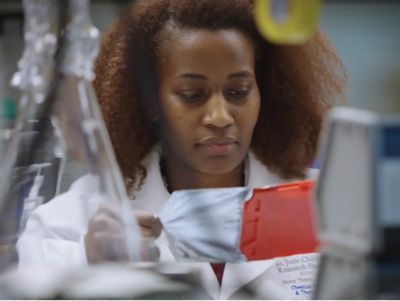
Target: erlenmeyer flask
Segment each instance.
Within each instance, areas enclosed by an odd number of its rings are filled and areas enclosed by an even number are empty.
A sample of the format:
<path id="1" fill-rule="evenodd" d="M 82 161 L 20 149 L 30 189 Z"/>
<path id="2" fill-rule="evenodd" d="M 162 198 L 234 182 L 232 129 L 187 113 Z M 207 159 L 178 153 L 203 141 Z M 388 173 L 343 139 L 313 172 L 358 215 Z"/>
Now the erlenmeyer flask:
<path id="1" fill-rule="evenodd" d="M 99 36 L 99 31 L 91 24 L 89 12 L 89 0 L 70 0 L 68 4 L 67 17 L 69 21 L 66 27 L 63 42 L 63 47 L 60 52 L 59 79 L 58 87 L 55 94 L 55 103 L 53 119 L 61 131 L 69 155 L 80 161 L 86 170 L 85 178 L 90 178 L 90 198 L 96 205 L 101 207 L 105 205 L 114 209 L 123 225 L 125 232 L 125 243 L 119 246 L 114 245 L 111 249 L 124 248 L 116 253 L 127 253 L 129 260 L 136 261 L 140 259 L 140 234 L 126 192 L 124 184 L 98 104 L 91 82 L 94 78 L 93 71 L 93 63 L 98 52 Z M 95 212 L 91 211 L 87 213 L 89 219 Z"/>
<path id="2" fill-rule="evenodd" d="M 54 55 L 57 44 L 58 18 L 56 3 L 46 0 L 24 0 L 25 24 L 25 48 L 22 58 L 19 62 L 19 71 L 13 76 L 13 83 L 22 93 L 19 105 L 15 129 L 2 159 L 0 185 L 0 269 L 4 268 L 16 261 L 15 243 L 24 226 L 29 213 L 41 204 L 53 198 L 57 191 L 58 177 L 63 158 L 60 146 L 57 142 L 55 130 L 45 109 L 45 98 L 49 90 L 54 72 Z"/>

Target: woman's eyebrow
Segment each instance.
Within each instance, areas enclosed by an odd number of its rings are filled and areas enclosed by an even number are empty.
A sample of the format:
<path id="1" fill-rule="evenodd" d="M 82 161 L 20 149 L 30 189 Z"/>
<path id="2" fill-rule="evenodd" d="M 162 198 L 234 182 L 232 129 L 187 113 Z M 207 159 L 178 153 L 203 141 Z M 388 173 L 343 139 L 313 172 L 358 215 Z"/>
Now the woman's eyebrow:
<path id="1" fill-rule="evenodd" d="M 252 78 L 253 76 L 251 72 L 247 71 L 242 71 L 238 72 L 229 74 L 227 78 L 229 79 L 240 78 Z"/>
<path id="2" fill-rule="evenodd" d="M 177 77 L 177 78 L 181 78 L 197 80 L 207 80 L 207 77 L 203 75 L 191 73 L 184 73 L 186 74 L 182 74 Z"/>
<path id="3" fill-rule="evenodd" d="M 241 72 L 232 73 L 227 76 L 227 79 L 242 78 L 252 78 L 253 76 L 253 74 L 251 72 L 247 71 L 239 71 Z M 207 80 L 207 77 L 203 75 L 194 73 L 186 73 L 179 75 L 177 78 L 191 79 L 196 80 Z"/>

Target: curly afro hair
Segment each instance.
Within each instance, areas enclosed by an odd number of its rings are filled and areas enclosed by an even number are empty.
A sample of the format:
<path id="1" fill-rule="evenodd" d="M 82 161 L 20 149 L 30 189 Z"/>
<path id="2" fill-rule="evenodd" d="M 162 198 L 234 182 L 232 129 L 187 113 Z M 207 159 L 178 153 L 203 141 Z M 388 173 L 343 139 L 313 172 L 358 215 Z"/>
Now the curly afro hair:
<path id="1" fill-rule="evenodd" d="M 323 33 L 317 32 L 311 40 L 303 45 L 290 46 L 274 45 L 263 39 L 258 32 L 253 20 L 253 4 L 251 0 L 136 0 L 112 25 L 103 36 L 100 52 L 95 65 L 96 78 L 94 85 L 102 111 L 119 164 L 125 178 L 138 189 L 146 176 L 146 171 L 140 162 L 158 142 L 158 136 L 152 122 L 149 108 L 157 97 L 157 84 L 155 72 L 155 65 L 162 55 L 164 41 L 168 38 L 167 25 L 172 23 L 180 28 L 216 30 L 225 29 L 235 29 L 245 34 L 253 41 L 256 52 L 256 76 L 261 96 L 260 114 L 253 134 L 251 147 L 257 158 L 271 170 L 286 179 L 303 177 L 309 164 L 313 162 L 316 152 L 319 133 L 324 115 L 331 106 L 345 101 L 345 89 L 347 80 L 344 68 L 331 45 Z"/>

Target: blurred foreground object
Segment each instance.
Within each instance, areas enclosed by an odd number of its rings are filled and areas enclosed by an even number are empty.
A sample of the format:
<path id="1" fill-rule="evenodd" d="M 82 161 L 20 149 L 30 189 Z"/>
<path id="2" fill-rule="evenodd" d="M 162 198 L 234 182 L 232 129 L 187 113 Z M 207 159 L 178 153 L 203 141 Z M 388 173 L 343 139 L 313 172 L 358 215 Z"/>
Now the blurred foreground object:
<path id="1" fill-rule="evenodd" d="M 9 83 L 10 81 L 11 75 L 15 70 L 15 65 L 14 60 L 16 60 L 15 53 L 18 53 L 20 36 L 16 34 L 19 30 L 19 22 L 13 19 L 0 20 L 0 23 L 0 82 L 0 172 L 1 174 L 2 157 L 11 138 L 15 125 L 17 107 L 17 103 L 15 93 L 11 88 Z"/>
<path id="2" fill-rule="evenodd" d="M 56 50 L 58 30 L 58 15 L 55 1 L 31 0 L 24 0 L 25 22 L 25 32 L 24 36 L 25 46 L 23 55 L 18 64 L 19 69 L 13 78 L 12 84 L 17 87 L 22 93 L 16 118 L 16 122 L 12 137 L 8 142 L 1 162 L 0 195 L 0 271 L 17 261 L 15 249 L 15 243 L 25 224 L 27 217 L 38 206 L 54 197 L 57 190 L 59 172 L 63 157 L 58 138 L 46 107 L 46 97 L 50 92 L 54 75 L 54 55 Z"/>
<path id="3" fill-rule="evenodd" d="M 400 117 L 386 118 L 364 111 L 347 108 L 337 108 L 331 112 L 322 137 L 322 153 L 323 163 L 316 191 L 316 207 L 318 211 L 320 237 L 322 252 L 320 267 L 314 297 L 318 299 L 383 299 L 400 297 L 400 214 Z"/>
<path id="4" fill-rule="evenodd" d="M 93 183 L 92 191 L 93 199 L 87 202 L 95 201 L 98 206 L 91 206 L 96 209 L 103 204 L 114 208 L 116 217 L 120 221 L 124 242 L 117 246 L 104 243 L 100 248 L 121 252 L 130 260 L 140 260 L 140 236 L 124 185 L 101 114 L 91 82 L 94 76 L 92 71 L 93 63 L 98 51 L 99 31 L 91 25 L 88 0 L 55 1 L 51 0 L 25 0 L 24 5 L 26 20 L 26 48 L 21 63 L 21 71 L 13 78 L 25 93 L 17 119 L 17 134 L 8 147 L 0 181 L 0 251 L 12 255 L 2 256 L 0 270 L 26 258 L 15 258 L 15 242 L 27 230 L 36 228 L 28 221 L 24 230 L 26 220 L 34 209 L 55 195 L 56 191 L 46 198 L 40 187 L 52 188 L 58 185 L 51 185 L 49 181 L 58 182 L 59 174 L 45 174 L 44 170 L 53 164 L 48 161 L 43 161 L 43 150 L 55 155 L 55 152 L 68 153 L 81 161 Z M 39 131 L 27 139 L 23 138 L 25 124 L 45 119 L 54 131 Z M 44 240 L 33 239 L 32 243 L 39 244 L 41 248 L 45 248 L 45 244 Z M 52 141 L 56 129 L 61 141 L 56 143 Z M 76 214 L 88 214 L 88 219 L 96 213 L 90 211 Z M 25 168 L 15 176 L 16 170 L 21 166 L 20 161 Z M 20 189 L 21 185 L 25 185 L 22 194 Z M 65 235 L 74 231 L 70 228 Z M 29 233 L 25 238 L 30 239 Z"/>
<path id="5" fill-rule="evenodd" d="M 13 269 L 0 276 L 0 299 L 7 299 L 131 299 L 209 299 L 208 295 L 203 291 L 199 289 L 197 271 L 178 264 L 150 266 L 142 265 L 126 265 L 115 263 L 106 263 L 83 267 L 75 270 L 43 269 L 45 268 Z"/>
<path id="6" fill-rule="evenodd" d="M 320 12 L 321 0 L 255 0 L 255 20 L 259 31 L 264 38 L 270 42 L 278 44 L 303 44 L 309 40 L 315 32 L 318 26 Z"/>
<path id="7" fill-rule="evenodd" d="M 66 17 L 68 21 L 65 28 L 60 58 L 58 85 L 54 95 L 54 111 L 53 120 L 60 130 L 67 152 L 80 162 L 86 173 L 90 178 L 93 185 L 91 189 L 92 197 L 88 202 L 94 202 L 98 206 L 91 206 L 92 210 L 82 213 L 88 216 L 87 221 L 97 212 L 91 212 L 102 206 L 112 207 L 115 211 L 116 219 L 120 222 L 125 241 L 119 245 L 114 244 L 110 241 L 105 241 L 100 247 L 104 248 L 103 253 L 113 252 L 107 258 L 114 258 L 115 254 L 126 254 L 128 260 L 137 261 L 141 259 L 141 248 L 140 235 L 125 188 L 123 179 L 113 151 L 110 139 L 108 135 L 91 81 L 94 79 L 93 64 L 98 53 L 100 32 L 92 25 L 90 15 L 90 0 L 68 0 L 67 4 Z"/>
<path id="8" fill-rule="evenodd" d="M 245 187 L 231 188 L 184 190 L 174 192 L 166 203 L 160 216 L 161 221 L 170 243 L 171 249 L 178 260 L 187 261 L 234 262 L 268 259 L 292 255 L 316 252 L 318 244 L 314 227 L 314 213 L 311 200 L 313 184 L 312 180 L 306 180 L 263 188 L 250 189 Z"/>

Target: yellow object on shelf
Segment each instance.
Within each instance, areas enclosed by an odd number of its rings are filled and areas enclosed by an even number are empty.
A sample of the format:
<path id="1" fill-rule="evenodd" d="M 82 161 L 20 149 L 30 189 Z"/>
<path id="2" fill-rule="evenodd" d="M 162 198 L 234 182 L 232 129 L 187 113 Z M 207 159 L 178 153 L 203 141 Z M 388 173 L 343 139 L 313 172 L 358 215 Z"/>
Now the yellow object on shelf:
<path id="1" fill-rule="evenodd" d="M 321 0 L 255 0 L 255 18 L 256 24 L 261 35 L 270 42 L 278 44 L 302 44 L 308 41 L 317 29 L 320 12 Z"/>

